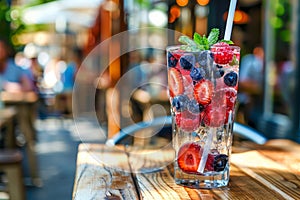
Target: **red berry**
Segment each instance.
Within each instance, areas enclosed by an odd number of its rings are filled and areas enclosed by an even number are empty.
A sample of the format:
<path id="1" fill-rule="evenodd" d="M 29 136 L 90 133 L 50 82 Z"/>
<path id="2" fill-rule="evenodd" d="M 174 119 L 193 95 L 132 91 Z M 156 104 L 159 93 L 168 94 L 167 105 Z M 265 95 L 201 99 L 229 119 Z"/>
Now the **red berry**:
<path id="1" fill-rule="evenodd" d="M 209 152 L 207 159 L 205 167 L 205 171 L 217 171 L 215 172 L 223 171 L 226 166 L 226 165 L 228 161 L 228 156 L 224 154 L 220 154 L 217 152 L 211 152 L 210 154 Z"/>
<path id="2" fill-rule="evenodd" d="M 224 106 L 214 106 L 211 104 L 209 104 L 205 109 L 204 119 L 203 120 L 205 124 L 205 125 L 213 127 L 218 127 L 224 124 L 226 119 L 226 107 Z"/>
<path id="3" fill-rule="evenodd" d="M 198 166 L 200 162 L 202 154 L 202 150 L 200 145 L 197 143 L 193 142 L 190 142 L 183 144 L 180 148 L 178 153 L 177 160 L 178 165 L 181 170 L 187 173 L 197 173 Z"/>
<path id="4" fill-rule="evenodd" d="M 204 105 L 206 105 L 210 103 L 212 98 L 213 90 L 213 85 L 209 80 L 205 80 L 203 79 L 194 86 L 194 96 L 198 103 Z"/>
<path id="5" fill-rule="evenodd" d="M 181 74 L 178 69 L 174 68 L 169 68 L 168 73 L 168 83 L 170 95 L 172 97 L 182 94 L 183 94 L 184 90 L 183 82 L 183 78 Z"/>
<path id="6" fill-rule="evenodd" d="M 184 131 L 189 132 L 195 131 L 199 126 L 202 118 L 200 114 L 194 114 L 186 110 L 186 111 L 181 112 L 177 112 L 175 115 L 176 125 Z"/>
<path id="7" fill-rule="evenodd" d="M 214 56 L 214 61 L 218 64 L 227 64 L 232 61 L 233 57 L 234 54 L 229 45 L 229 44 L 222 42 L 221 42 L 212 46 L 211 50 Z"/>
<path id="8" fill-rule="evenodd" d="M 225 97 L 226 95 L 226 102 L 227 108 L 233 110 L 234 108 L 235 103 L 237 96 L 237 91 L 233 88 L 226 88 Z"/>
<path id="9" fill-rule="evenodd" d="M 214 171 L 214 158 L 216 156 L 212 154 L 208 154 L 208 155 L 205 167 L 205 171 Z"/>

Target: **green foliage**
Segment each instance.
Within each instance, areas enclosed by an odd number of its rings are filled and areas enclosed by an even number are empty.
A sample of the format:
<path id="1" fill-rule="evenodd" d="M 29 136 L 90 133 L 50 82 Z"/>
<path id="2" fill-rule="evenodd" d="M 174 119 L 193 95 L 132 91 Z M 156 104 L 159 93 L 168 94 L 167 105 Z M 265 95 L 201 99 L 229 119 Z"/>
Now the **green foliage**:
<path id="1" fill-rule="evenodd" d="M 134 2 L 138 4 L 139 6 L 140 4 L 140 7 L 144 8 L 148 8 L 152 5 L 151 4 L 150 0 L 134 0 Z"/>
<path id="2" fill-rule="evenodd" d="M 211 46 L 219 41 L 219 29 L 215 28 L 211 30 L 208 37 L 204 36 L 206 35 L 201 36 L 200 34 L 195 32 L 192 39 L 186 36 L 180 36 L 179 38 L 179 42 L 183 43 L 181 44 L 186 44 L 182 47 L 184 50 L 191 51 L 195 51 L 208 50 Z M 220 40 L 223 42 L 225 42 L 229 44 L 233 44 L 233 42 L 231 41 Z"/>

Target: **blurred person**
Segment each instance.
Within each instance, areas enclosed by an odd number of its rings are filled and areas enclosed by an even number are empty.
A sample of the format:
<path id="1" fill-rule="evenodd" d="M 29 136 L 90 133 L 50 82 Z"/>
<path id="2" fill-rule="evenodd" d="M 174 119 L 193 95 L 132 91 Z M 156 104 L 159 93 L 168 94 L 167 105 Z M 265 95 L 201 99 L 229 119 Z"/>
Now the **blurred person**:
<path id="1" fill-rule="evenodd" d="M 73 90 L 76 74 L 82 62 L 83 57 L 83 53 L 81 49 L 77 48 L 74 48 L 71 54 L 71 57 L 68 63 L 66 68 L 63 72 L 61 76 L 61 78 L 63 85 L 63 92 L 69 92 Z"/>
<path id="2" fill-rule="evenodd" d="M 62 69 L 60 77 L 62 84 L 62 90 L 57 96 L 56 100 L 59 106 L 59 111 L 66 116 L 68 116 L 72 114 L 72 94 L 73 88 L 75 81 L 76 74 L 82 62 L 83 56 L 82 50 L 78 48 L 74 48 L 72 52 L 71 53 L 69 61 L 66 63 L 66 67 L 63 71 Z"/>
<path id="3" fill-rule="evenodd" d="M 38 57 L 34 56 L 30 58 L 31 64 L 30 63 L 30 68 L 32 75 L 35 87 L 38 88 L 42 78 L 43 73 L 43 69 L 39 63 L 37 58 Z"/>
<path id="4" fill-rule="evenodd" d="M 253 49 L 253 53 L 246 55 L 242 58 L 239 73 L 240 73 L 239 80 L 239 92 L 238 96 L 240 105 L 239 106 L 239 111 L 243 112 L 243 117 L 242 122 L 247 123 L 251 126 L 256 127 L 260 116 L 262 112 L 262 100 L 263 94 L 262 96 L 263 80 L 263 67 L 264 51 L 262 47 L 258 46 Z"/>
<path id="5" fill-rule="evenodd" d="M 295 86 L 295 77 L 295 67 L 292 61 L 287 59 L 281 63 L 280 66 L 277 83 L 278 87 L 278 90 L 280 90 L 283 100 L 283 113 L 290 115 L 292 114 L 292 106 L 294 102 L 295 97 L 294 91 L 293 93 Z"/>
<path id="6" fill-rule="evenodd" d="M 29 70 L 17 65 L 15 61 L 14 57 L 12 53 L 12 48 L 6 40 L 0 39 L 0 74 L 2 82 L 2 89 L 7 92 L 11 93 L 28 92 L 36 92 L 34 86 L 32 74 Z M 36 117 L 36 106 L 35 101 L 34 103 L 26 104 L 26 110 L 18 110 L 18 113 L 22 113 L 20 119 L 21 117 L 22 124 L 26 124 L 27 128 L 25 129 L 30 130 L 31 136 L 35 141 L 37 139 L 36 132 L 34 126 L 34 121 Z M 18 140 L 19 144 L 23 144 L 23 140 Z M 22 136 L 16 138 L 23 138 Z M 11 95 L 14 97 L 15 94 Z"/>
<path id="7" fill-rule="evenodd" d="M 0 39 L 0 74 L 2 82 L 2 89 L 9 92 L 24 92 L 33 91 L 34 89 L 34 85 L 32 80 L 30 76 L 31 76 L 30 72 L 27 71 L 19 66 L 17 66 L 13 58 L 12 53 L 12 49 L 6 40 Z"/>

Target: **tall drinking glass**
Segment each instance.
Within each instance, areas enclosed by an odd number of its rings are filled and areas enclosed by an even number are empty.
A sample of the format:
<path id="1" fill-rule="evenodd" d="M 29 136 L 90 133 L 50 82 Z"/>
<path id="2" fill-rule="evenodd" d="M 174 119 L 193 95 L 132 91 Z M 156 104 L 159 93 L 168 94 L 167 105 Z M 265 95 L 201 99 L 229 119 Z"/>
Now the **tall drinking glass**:
<path id="1" fill-rule="evenodd" d="M 224 43 L 217 43 L 208 50 L 187 51 L 182 49 L 181 46 L 172 46 L 167 48 L 167 59 L 168 77 L 169 97 L 171 105 L 171 111 L 173 123 L 173 144 L 176 154 L 174 177 L 177 184 L 197 188 L 213 188 L 226 186 L 229 181 L 230 156 L 232 147 L 232 136 L 234 117 L 235 104 L 237 96 L 240 48 L 236 46 L 230 46 Z"/>

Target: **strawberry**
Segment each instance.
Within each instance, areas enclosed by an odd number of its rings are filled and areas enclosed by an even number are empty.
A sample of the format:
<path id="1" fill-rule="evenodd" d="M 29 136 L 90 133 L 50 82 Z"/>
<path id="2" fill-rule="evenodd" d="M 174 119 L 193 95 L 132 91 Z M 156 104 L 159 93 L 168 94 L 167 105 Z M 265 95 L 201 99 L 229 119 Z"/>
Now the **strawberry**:
<path id="1" fill-rule="evenodd" d="M 208 153 L 208 155 L 205 167 L 205 171 L 214 171 L 214 158 L 216 156 L 210 153 L 209 155 Z"/>
<path id="2" fill-rule="evenodd" d="M 183 80 L 184 92 L 187 96 L 188 95 L 189 98 L 191 99 L 195 98 L 193 96 L 193 82 L 192 78 L 188 75 L 188 76 L 183 75 Z"/>
<path id="3" fill-rule="evenodd" d="M 233 110 L 234 108 L 235 103 L 237 96 L 237 91 L 233 88 L 227 88 L 225 94 L 226 98 L 226 102 L 227 108 Z"/>
<path id="4" fill-rule="evenodd" d="M 203 120 L 205 125 L 213 127 L 218 127 L 225 123 L 226 117 L 226 107 L 224 106 L 214 106 L 211 104 L 209 104 L 205 109 L 204 119 Z"/>
<path id="5" fill-rule="evenodd" d="M 199 127 L 201 119 L 201 115 L 192 113 L 187 110 L 186 111 L 180 112 L 176 112 L 175 114 L 175 118 L 177 126 L 183 130 L 183 131 L 190 132 L 194 131 Z"/>
<path id="6" fill-rule="evenodd" d="M 202 154 L 202 150 L 200 145 L 197 143 L 193 142 L 190 142 L 183 144 L 180 148 L 178 153 L 177 160 L 178 165 L 181 170 L 187 173 L 197 173 L 198 166 L 200 162 Z"/>
<path id="7" fill-rule="evenodd" d="M 204 79 L 200 81 L 194 86 L 194 96 L 198 103 L 203 105 L 204 106 L 210 103 L 212 98 L 213 90 L 213 84 L 208 80 L 204 80 Z"/>
<path id="8" fill-rule="evenodd" d="M 211 50 L 214 56 L 214 61 L 218 64 L 227 64 L 232 61 L 233 57 L 233 52 L 230 47 L 229 44 L 222 42 L 216 44 L 211 47 Z"/>
<path id="9" fill-rule="evenodd" d="M 169 68 L 168 73 L 168 83 L 170 95 L 172 97 L 182 94 L 183 94 L 184 90 L 183 82 L 183 78 L 181 74 L 178 69 L 174 68 Z"/>

